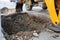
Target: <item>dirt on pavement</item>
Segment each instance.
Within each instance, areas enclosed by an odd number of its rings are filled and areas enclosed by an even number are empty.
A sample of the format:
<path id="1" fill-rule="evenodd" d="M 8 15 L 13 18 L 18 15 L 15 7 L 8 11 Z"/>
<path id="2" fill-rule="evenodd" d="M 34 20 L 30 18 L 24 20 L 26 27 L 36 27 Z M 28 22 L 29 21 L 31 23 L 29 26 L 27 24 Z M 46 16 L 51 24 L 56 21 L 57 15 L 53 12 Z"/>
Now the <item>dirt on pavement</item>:
<path id="1" fill-rule="evenodd" d="M 10 15 L 6 16 L 2 16 L 2 27 L 4 31 L 3 33 L 4 33 L 6 39 L 9 40 L 18 40 L 20 38 L 26 40 L 27 40 L 33 36 L 34 31 L 36 31 L 37 34 L 38 32 L 38 34 L 42 31 L 44 31 L 47 26 L 49 26 L 51 21 L 50 20 L 50 19 L 44 16 L 37 16 L 30 14 L 26 13 L 22 14 L 24 13 L 17 13 Z"/>

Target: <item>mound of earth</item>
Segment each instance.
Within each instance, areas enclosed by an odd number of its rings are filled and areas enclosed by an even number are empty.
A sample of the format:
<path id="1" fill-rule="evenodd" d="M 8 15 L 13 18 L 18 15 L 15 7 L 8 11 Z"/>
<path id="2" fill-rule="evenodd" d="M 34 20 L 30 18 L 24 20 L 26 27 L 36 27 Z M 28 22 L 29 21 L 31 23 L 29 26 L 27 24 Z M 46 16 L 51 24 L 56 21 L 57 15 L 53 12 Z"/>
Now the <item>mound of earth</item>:
<path id="1" fill-rule="evenodd" d="M 31 14 L 26 13 L 22 14 L 24 13 L 17 13 L 10 15 L 6 16 L 2 16 L 2 27 L 4 31 L 5 38 L 8 40 L 18 40 L 16 38 L 16 34 L 19 38 L 20 36 L 24 38 L 26 35 L 28 38 L 32 37 L 33 32 L 36 31 L 38 33 L 39 33 L 43 30 L 48 26 L 49 26 L 50 22 L 50 19 L 47 18 L 43 16 L 35 16 Z M 30 35 L 30 36 L 29 37 L 29 35 Z"/>

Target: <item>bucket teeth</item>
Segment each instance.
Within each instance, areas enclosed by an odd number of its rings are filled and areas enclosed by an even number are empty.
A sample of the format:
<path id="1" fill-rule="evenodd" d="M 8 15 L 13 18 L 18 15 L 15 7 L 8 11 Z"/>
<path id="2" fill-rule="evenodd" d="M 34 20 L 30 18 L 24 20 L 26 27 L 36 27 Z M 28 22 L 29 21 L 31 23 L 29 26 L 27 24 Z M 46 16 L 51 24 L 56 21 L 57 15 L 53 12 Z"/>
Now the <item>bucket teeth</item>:
<path id="1" fill-rule="evenodd" d="M 51 26 L 47 27 L 47 28 L 55 32 L 59 32 L 60 34 L 60 26 L 56 27 L 54 26 Z"/>

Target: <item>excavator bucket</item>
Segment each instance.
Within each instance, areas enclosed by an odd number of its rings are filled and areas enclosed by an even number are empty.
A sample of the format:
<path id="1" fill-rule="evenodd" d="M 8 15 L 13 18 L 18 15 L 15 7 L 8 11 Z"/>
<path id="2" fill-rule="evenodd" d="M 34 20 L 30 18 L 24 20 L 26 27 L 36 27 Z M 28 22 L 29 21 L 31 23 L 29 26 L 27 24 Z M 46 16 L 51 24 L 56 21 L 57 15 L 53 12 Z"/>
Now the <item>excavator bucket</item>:
<path id="1" fill-rule="evenodd" d="M 57 27 L 53 26 L 48 26 L 47 28 L 55 32 L 60 33 L 60 26 Z"/>
<path id="2" fill-rule="evenodd" d="M 57 14 L 55 6 L 56 6 L 55 3 L 56 0 L 45 0 L 45 2 L 47 6 L 49 12 L 50 18 L 54 26 L 48 27 L 50 29 L 56 32 L 60 32 L 60 26 L 58 26 L 60 23 L 60 9 L 57 16 Z M 59 0 L 57 0 L 57 1 L 58 1 Z M 58 4 L 58 3 L 57 2 L 57 4 Z"/>

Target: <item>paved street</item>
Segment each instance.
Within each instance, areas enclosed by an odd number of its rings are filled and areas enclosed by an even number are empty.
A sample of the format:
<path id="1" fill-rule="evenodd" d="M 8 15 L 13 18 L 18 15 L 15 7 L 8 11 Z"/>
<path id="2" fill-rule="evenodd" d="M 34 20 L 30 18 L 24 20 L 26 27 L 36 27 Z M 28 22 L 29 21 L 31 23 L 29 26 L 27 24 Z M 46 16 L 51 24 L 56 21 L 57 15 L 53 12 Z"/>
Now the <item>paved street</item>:
<path id="1" fill-rule="evenodd" d="M 41 32 L 38 37 L 33 37 L 29 40 L 60 40 L 60 34 L 56 33 L 46 32 Z"/>

